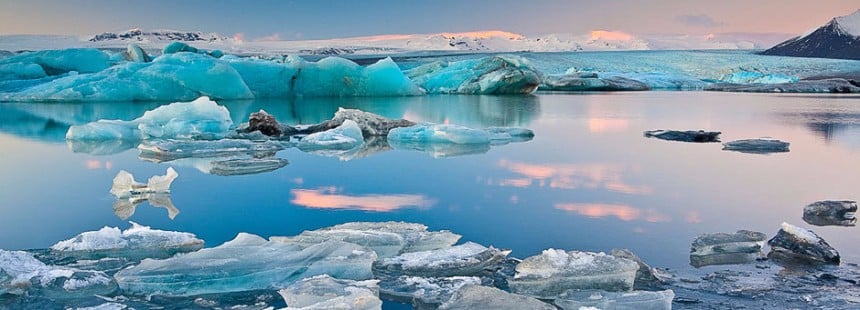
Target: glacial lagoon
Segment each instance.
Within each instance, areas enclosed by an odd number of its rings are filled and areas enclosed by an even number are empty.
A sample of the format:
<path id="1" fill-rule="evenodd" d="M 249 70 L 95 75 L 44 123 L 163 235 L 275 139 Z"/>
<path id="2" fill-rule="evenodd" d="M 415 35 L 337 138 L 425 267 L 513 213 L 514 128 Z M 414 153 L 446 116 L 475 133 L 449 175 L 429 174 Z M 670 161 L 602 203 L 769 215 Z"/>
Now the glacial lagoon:
<path id="1" fill-rule="evenodd" d="M 804 206 L 819 200 L 857 200 L 857 156 L 860 151 L 860 97 L 849 95 L 793 95 L 663 91 L 607 93 L 540 93 L 523 96 L 436 95 L 389 98 L 295 98 L 287 100 L 220 101 L 236 124 L 246 122 L 249 114 L 263 109 L 286 124 L 313 124 L 330 119 L 339 107 L 354 108 L 388 117 L 480 128 L 499 126 L 527 127 L 535 132 L 533 140 L 483 148 L 461 148 L 421 151 L 380 147 L 352 156 L 330 156 L 288 148 L 275 154 L 289 164 L 264 173 L 228 176 L 212 174 L 212 160 L 182 159 L 158 163 L 141 159 L 135 144 L 81 145 L 64 141 L 68 127 L 102 119 L 134 119 L 163 103 L 0 103 L 0 209 L 0 250 L 40 250 L 82 233 L 107 226 L 127 229 L 133 221 L 156 229 L 192 233 L 212 248 L 246 232 L 264 237 L 297 235 L 301 232 L 351 222 L 401 221 L 425 224 L 432 230 L 447 230 L 463 236 L 459 243 L 469 241 L 511 251 L 509 257 L 526 258 L 549 248 L 602 252 L 627 247 L 652 266 L 667 269 L 679 279 L 698 279 L 708 273 L 729 269 L 755 273 L 760 263 L 690 267 L 690 245 L 699 234 L 751 230 L 774 236 L 783 221 L 811 229 L 840 252 L 844 269 L 856 270 L 860 259 L 855 227 L 809 225 L 802 220 Z M 720 143 L 682 143 L 642 137 L 644 131 L 655 129 L 704 130 L 722 131 L 722 142 L 748 138 L 771 137 L 790 142 L 790 152 L 765 155 L 722 151 Z M 163 201 L 145 201 L 131 208 L 115 209 L 116 199 L 108 192 L 118 171 L 127 170 L 140 180 L 163 173 L 170 166 L 180 174 L 171 187 L 168 208 Z M 676 289 L 676 308 L 718 307 L 711 295 Z M 766 289 L 761 295 L 738 297 L 743 305 L 805 307 L 814 301 L 772 300 Z M 841 300 L 858 300 L 860 292 L 849 289 Z M 384 308 L 409 308 L 407 304 L 385 301 Z M 165 304 L 180 307 L 204 307 L 170 300 Z M 265 300 L 264 305 L 283 307 L 281 300 Z M 234 301 L 239 304 L 254 304 L 257 300 L 251 298 Z M 718 301 L 731 306 L 731 296 Z M 770 274 L 780 267 L 768 264 Z"/>

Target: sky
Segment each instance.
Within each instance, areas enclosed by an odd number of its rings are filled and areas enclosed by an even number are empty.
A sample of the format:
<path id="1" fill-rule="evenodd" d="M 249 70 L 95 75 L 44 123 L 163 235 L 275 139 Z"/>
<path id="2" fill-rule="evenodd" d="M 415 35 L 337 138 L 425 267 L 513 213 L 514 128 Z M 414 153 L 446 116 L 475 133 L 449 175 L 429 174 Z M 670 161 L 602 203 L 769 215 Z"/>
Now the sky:
<path id="1" fill-rule="evenodd" d="M 405 34 L 472 31 L 481 30 L 503 30 L 528 35 L 559 33 L 583 34 L 595 30 L 621 31 L 636 34 L 780 33 L 799 34 L 818 27 L 836 16 L 846 15 L 860 9 L 860 0 L 733 0 L 709 1 L 687 0 L 515 0 L 441 0 L 431 1 L 409 0 L 366 0 L 360 1 L 338 0 L 271 0 L 249 1 L 193 0 L 54 0 L 0 0 L 0 34 L 63 34 L 86 35 L 137 28 L 215 32 L 227 35 L 240 34 L 247 39 L 274 38 L 287 40 L 332 38 L 386 34 Z"/>

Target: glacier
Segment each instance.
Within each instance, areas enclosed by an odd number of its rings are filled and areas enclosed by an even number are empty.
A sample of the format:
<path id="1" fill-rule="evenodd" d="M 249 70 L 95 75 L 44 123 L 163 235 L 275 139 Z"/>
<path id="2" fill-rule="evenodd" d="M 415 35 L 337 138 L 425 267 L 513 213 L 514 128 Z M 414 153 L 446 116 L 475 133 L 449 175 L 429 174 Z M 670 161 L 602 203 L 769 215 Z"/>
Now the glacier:
<path id="1" fill-rule="evenodd" d="M 304 278 L 326 274 L 341 279 L 363 280 L 372 279 L 371 265 L 377 258 L 375 253 L 355 244 L 338 241 L 327 241 L 307 247 L 285 242 L 269 241 L 253 234 L 241 233 L 232 240 L 213 248 L 208 248 L 162 260 L 144 259 L 140 264 L 117 272 L 114 277 L 122 290 L 127 294 L 142 295 L 188 296 L 204 294 L 238 292 L 265 289 L 282 289 Z"/>

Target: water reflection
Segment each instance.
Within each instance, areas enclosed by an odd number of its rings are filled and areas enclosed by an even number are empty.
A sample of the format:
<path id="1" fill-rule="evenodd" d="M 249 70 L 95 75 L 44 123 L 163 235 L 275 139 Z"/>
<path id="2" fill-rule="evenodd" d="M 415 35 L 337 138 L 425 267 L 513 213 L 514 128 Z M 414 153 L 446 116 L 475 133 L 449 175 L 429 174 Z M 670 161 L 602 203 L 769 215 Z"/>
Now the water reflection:
<path id="1" fill-rule="evenodd" d="M 842 106 L 837 106 L 830 109 L 824 109 L 820 111 L 788 112 L 775 113 L 776 117 L 787 124 L 803 126 L 826 142 L 837 142 L 860 148 L 860 142 L 857 138 L 857 133 L 860 132 L 860 113 L 842 110 Z"/>
<path id="2" fill-rule="evenodd" d="M 549 186 L 550 188 L 569 189 L 602 189 L 619 193 L 640 195 L 651 194 L 653 191 L 651 187 L 643 185 L 639 186 L 628 184 L 621 179 L 627 171 L 637 171 L 636 167 L 630 168 L 622 164 L 532 164 L 501 159 L 497 164 L 501 167 L 523 176 L 522 178 L 510 178 L 501 180 L 498 185 L 505 186 L 527 187 L 534 185 L 541 187 Z"/>
<path id="3" fill-rule="evenodd" d="M 168 216 L 172 221 L 180 212 L 175 206 L 172 201 L 170 194 L 160 193 L 151 193 L 147 194 L 142 194 L 124 198 L 118 198 L 113 205 L 114 214 L 122 220 L 127 220 L 133 216 L 138 205 L 144 202 L 148 202 L 153 207 L 166 209 L 168 213 Z"/>
<path id="4" fill-rule="evenodd" d="M 407 194 L 391 194 L 383 195 L 379 194 L 359 195 L 351 195 L 343 194 L 341 189 L 334 187 L 327 187 L 316 189 L 294 189 L 290 191 L 294 196 L 290 203 L 308 208 L 319 209 L 354 210 L 378 212 L 389 212 L 409 207 L 424 208 L 429 208 L 435 204 L 435 200 L 429 198 L 423 195 Z"/>
<path id="5" fill-rule="evenodd" d="M 614 217 L 624 221 L 642 220 L 653 223 L 666 222 L 670 222 L 672 218 L 653 209 L 644 210 L 627 205 L 617 204 L 585 203 L 563 203 L 554 205 L 556 209 L 576 213 L 580 215 L 592 218 L 597 218 Z"/>

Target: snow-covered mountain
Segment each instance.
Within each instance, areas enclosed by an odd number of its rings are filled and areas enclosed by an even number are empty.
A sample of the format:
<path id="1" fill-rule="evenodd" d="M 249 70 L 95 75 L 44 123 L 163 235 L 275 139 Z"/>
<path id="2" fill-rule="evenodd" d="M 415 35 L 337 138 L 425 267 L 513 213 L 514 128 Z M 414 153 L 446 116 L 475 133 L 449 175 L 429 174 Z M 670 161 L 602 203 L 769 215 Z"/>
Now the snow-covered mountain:
<path id="1" fill-rule="evenodd" d="M 236 54 L 287 54 L 292 53 L 326 55 L 359 54 L 384 54 L 425 51 L 476 52 L 517 52 L 521 51 L 546 52 L 624 50 L 676 50 L 699 49 L 754 49 L 763 47 L 760 37 L 740 34 L 682 35 L 646 35 L 640 36 L 618 31 L 592 31 L 586 34 L 553 34 L 534 37 L 498 30 L 452 33 L 422 34 L 398 34 L 317 40 L 244 40 L 213 33 L 166 30 L 145 31 L 138 28 L 121 32 L 109 32 L 85 37 L 63 36 L 0 36 L 0 49 L 13 51 L 78 47 L 123 48 L 130 43 L 135 43 L 146 49 L 159 50 L 173 41 L 185 41 L 198 48 L 217 49 Z"/>
<path id="2" fill-rule="evenodd" d="M 768 55 L 847 59 L 856 59 L 860 60 L 860 9 L 849 15 L 834 18 L 826 24 L 806 34 L 790 39 L 775 46 L 763 52 L 763 54 Z"/>

